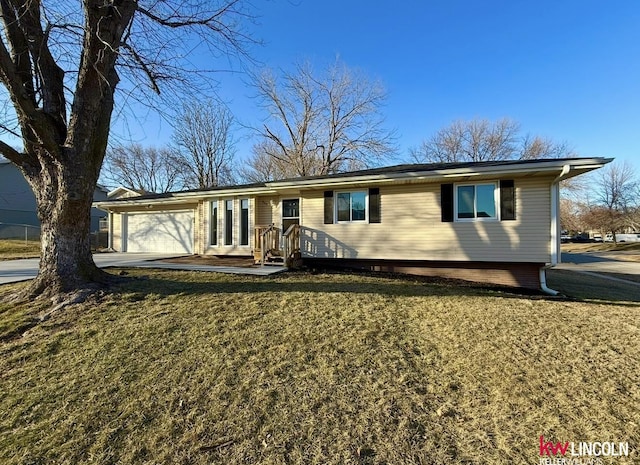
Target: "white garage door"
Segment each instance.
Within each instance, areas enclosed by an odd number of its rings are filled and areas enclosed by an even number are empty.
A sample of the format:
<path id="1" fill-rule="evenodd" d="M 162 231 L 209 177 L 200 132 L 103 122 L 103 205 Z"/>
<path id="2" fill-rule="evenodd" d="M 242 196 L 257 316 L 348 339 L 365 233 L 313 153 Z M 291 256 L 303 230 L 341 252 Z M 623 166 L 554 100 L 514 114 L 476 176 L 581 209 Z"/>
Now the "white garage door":
<path id="1" fill-rule="evenodd" d="M 125 252 L 193 253 L 194 243 L 194 211 L 181 211 L 179 212 L 162 212 L 131 214 L 127 215 L 125 236 L 126 240 Z"/>

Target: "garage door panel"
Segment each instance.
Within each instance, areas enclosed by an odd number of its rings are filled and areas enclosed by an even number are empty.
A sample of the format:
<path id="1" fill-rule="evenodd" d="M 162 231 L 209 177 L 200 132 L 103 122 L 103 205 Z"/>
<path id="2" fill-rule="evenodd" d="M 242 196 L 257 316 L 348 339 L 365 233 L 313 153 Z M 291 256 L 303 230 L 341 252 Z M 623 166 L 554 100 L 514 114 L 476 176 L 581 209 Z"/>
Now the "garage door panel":
<path id="1" fill-rule="evenodd" d="M 193 253 L 194 243 L 194 211 L 185 212 L 163 212 L 132 214 L 127 215 L 126 238 L 126 252 L 132 252 L 192 253 Z"/>

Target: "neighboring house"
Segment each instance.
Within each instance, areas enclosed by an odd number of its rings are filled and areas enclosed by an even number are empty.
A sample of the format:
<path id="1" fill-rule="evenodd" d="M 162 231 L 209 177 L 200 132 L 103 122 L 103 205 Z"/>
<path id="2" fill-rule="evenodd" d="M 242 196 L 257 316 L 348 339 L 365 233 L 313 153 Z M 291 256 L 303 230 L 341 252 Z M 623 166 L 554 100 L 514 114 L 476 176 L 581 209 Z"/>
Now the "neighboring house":
<path id="1" fill-rule="evenodd" d="M 121 186 L 114 189 L 107 194 L 107 198 L 110 200 L 115 199 L 120 199 L 140 196 L 141 195 L 147 194 L 149 193 L 143 190 L 137 190 Z"/>
<path id="2" fill-rule="evenodd" d="M 173 252 L 191 254 L 254 256 L 263 262 L 282 255 L 287 259 L 300 259 L 309 266 L 336 266 L 449 277 L 521 287 L 538 288 L 544 284 L 544 268 L 558 263 L 560 258 L 559 203 L 559 181 L 602 167 L 612 160 L 603 158 L 562 159 L 415 165 L 403 165 L 336 174 L 245 185 L 123 198 L 95 204 L 109 213 L 110 247 L 122 252 Z"/>
<path id="3" fill-rule="evenodd" d="M 16 166 L 5 159 L 0 159 L 0 223 L 39 226 L 40 224 L 36 211 L 36 203 L 34 195 L 29 185 L 21 172 Z M 98 231 L 100 219 L 106 217 L 105 212 L 96 208 L 91 208 L 91 231 Z M 102 201 L 107 199 L 107 190 L 99 186 L 95 188 L 94 197 L 94 201 Z"/>

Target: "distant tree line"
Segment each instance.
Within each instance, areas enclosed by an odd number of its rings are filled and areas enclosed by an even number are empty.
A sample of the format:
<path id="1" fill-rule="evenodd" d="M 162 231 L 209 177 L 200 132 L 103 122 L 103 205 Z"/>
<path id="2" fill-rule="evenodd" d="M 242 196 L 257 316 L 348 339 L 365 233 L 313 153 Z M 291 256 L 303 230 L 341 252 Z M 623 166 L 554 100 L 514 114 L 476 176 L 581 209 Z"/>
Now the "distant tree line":
<path id="1" fill-rule="evenodd" d="M 296 66 L 291 73 L 268 70 L 252 78 L 257 101 L 265 116 L 263 123 L 251 129 L 256 140 L 249 157 L 239 162 L 236 157 L 236 135 L 240 126 L 223 102 L 210 100 L 187 103 L 176 116 L 171 144 L 162 148 L 145 147 L 135 144 L 113 147 L 108 151 L 104 179 L 112 183 L 150 192 L 162 192 L 186 189 L 208 188 L 242 182 L 261 182 L 278 179 L 329 174 L 374 166 L 390 161 L 396 154 L 395 131 L 384 128 L 382 110 L 387 96 L 381 84 L 346 66 L 338 60 L 319 74 L 307 63 Z M 444 163 L 567 158 L 579 156 L 567 143 L 523 132 L 519 123 L 508 118 L 493 121 L 479 119 L 454 121 L 426 138 L 416 147 L 409 150 L 409 160 L 416 163 Z M 562 229 L 576 234 L 587 231 L 599 231 L 603 236 L 628 231 L 640 231 L 640 184 L 632 165 L 613 163 L 591 175 L 571 179 L 562 183 L 561 216 Z"/>
<path id="2" fill-rule="evenodd" d="M 235 183 L 233 171 L 235 152 L 234 117 L 226 106 L 221 102 L 208 100 L 200 102 L 186 103 L 176 116 L 171 144 L 164 147 L 145 147 L 139 144 L 114 145 L 108 149 L 103 172 L 103 182 L 114 185 L 120 185 L 137 190 L 159 193 L 187 189 L 207 188 Z"/>
<path id="3" fill-rule="evenodd" d="M 169 147 L 149 148 L 134 144 L 112 147 L 108 152 L 102 181 L 137 189 L 160 192 L 181 189 L 206 188 L 238 182 L 260 182 L 278 179 L 327 174 L 375 166 L 392 157 L 396 152 L 394 131 L 385 128 L 382 110 L 387 95 L 381 83 L 369 79 L 361 72 L 349 68 L 338 60 L 319 74 L 308 63 L 297 65 L 292 73 L 267 71 L 252 77 L 257 104 L 266 117 L 261 125 L 250 128 L 256 138 L 251 155 L 236 167 L 236 132 L 240 127 L 225 105 L 217 101 L 187 103 L 174 120 L 174 133 Z"/>
<path id="4" fill-rule="evenodd" d="M 616 234 L 631 232 L 640 232 L 640 180 L 633 166 L 627 162 L 614 162 L 587 176 L 586 180 L 570 192 L 566 192 L 561 201 L 561 228 L 571 235 L 592 231 L 599 233 L 604 240 L 607 234 L 612 234 L 612 241 L 617 242 Z"/>
<path id="5" fill-rule="evenodd" d="M 467 121 L 459 120 L 441 129 L 426 139 L 417 147 L 410 149 L 410 156 L 413 161 L 419 163 L 443 163 L 492 161 L 518 159 L 565 158 L 575 156 L 575 152 L 564 142 L 558 142 L 539 136 L 528 134 L 523 134 L 519 123 L 508 118 L 504 118 L 496 121 L 491 121 L 483 119 L 475 119 Z"/>

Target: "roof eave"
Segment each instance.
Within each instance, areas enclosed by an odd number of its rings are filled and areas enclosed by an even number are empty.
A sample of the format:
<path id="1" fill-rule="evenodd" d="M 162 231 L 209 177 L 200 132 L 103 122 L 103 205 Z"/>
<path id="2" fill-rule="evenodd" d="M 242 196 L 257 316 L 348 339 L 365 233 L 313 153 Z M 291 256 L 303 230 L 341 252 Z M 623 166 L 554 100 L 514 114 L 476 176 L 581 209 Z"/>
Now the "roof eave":
<path id="1" fill-rule="evenodd" d="M 522 164 L 515 163 L 502 165 L 476 166 L 435 170 L 420 170 L 398 173 L 388 173 L 367 175 L 339 176 L 320 178 L 268 182 L 261 186 L 244 187 L 240 186 L 212 190 L 175 193 L 168 197 L 152 198 L 144 198 L 134 197 L 94 203 L 95 207 L 108 211 L 128 206 L 151 205 L 155 206 L 180 204 L 190 200 L 196 201 L 233 195 L 276 195 L 282 191 L 294 189 L 333 187 L 337 185 L 348 186 L 365 184 L 410 181 L 436 182 L 440 180 L 452 180 L 456 178 L 466 178 L 474 176 L 500 176 L 521 174 L 546 173 L 550 175 L 556 174 L 558 182 L 602 167 L 613 160 L 612 158 L 576 158 L 567 159 L 548 160 L 536 163 Z"/>
<path id="2" fill-rule="evenodd" d="M 183 204 L 186 200 L 195 202 L 214 197 L 218 197 L 241 194 L 244 195 L 276 194 L 273 190 L 263 187 L 242 189 L 238 188 L 221 189 L 206 191 L 185 192 L 172 194 L 170 197 L 148 198 L 133 197 L 99 202 L 94 202 L 92 206 L 105 210 L 115 209 L 126 206 L 153 205 L 153 206 L 166 205 Z"/>
<path id="3" fill-rule="evenodd" d="M 331 178 L 325 178 L 283 181 L 275 181 L 266 184 L 276 190 L 288 188 L 319 187 L 349 184 L 349 185 L 387 182 L 428 180 L 435 181 L 442 179 L 461 177 L 514 174 L 523 174 L 546 171 L 551 174 L 562 171 L 564 166 L 570 165 L 570 177 L 576 176 L 585 172 L 600 168 L 614 159 L 611 158 L 586 158 L 582 159 L 560 159 L 527 165 L 512 165 L 456 168 L 439 170 L 426 170 L 400 173 L 348 176 L 338 176 Z"/>

